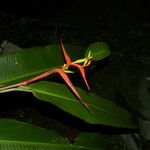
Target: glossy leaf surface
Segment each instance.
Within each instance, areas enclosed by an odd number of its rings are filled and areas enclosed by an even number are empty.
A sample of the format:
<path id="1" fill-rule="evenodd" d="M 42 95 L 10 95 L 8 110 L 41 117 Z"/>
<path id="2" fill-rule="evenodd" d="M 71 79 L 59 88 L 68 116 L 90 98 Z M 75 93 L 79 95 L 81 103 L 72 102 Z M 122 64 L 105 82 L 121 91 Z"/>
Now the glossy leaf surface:
<path id="1" fill-rule="evenodd" d="M 3 55 L 5 56 L 0 57 L 0 85 L 6 85 L 11 84 L 28 79 L 41 73 L 53 68 L 55 68 L 59 66 L 63 66 L 65 62 L 59 45 L 57 44 L 53 44 L 55 45 L 36 47 L 34 47 L 17 51 L 8 55 Z M 66 49 L 70 56 L 73 60 L 84 57 L 85 49 L 81 47 L 69 45 L 65 45 Z"/>
<path id="2" fill-rule="evenodd" d="M 39 99 L 53 104 L 57 106 L 61 109 L 89 123 L 94 124 L 100 124 L 112 126 L 127 128 L 137 128 L 137 126 L 133 121 L 133 119 L 131 115 L 125 110 L 116 105 L 112 102 L 108 100 L 101 98 L 96 95 L 83 90 L 84 89 L 76 88 L 83 100 L 87 102 L 92 111 L 92 113 L 87 110 L 81 103 L 72 93 L 68 88 L 67 86 L 59 83 L 44 81 L 40 81 L 27 86 L 26 87 L 27 89 L 32 91 L 35 96 Z M 24 88 L 26 88 L 25 87 L 21 87 Z"/>

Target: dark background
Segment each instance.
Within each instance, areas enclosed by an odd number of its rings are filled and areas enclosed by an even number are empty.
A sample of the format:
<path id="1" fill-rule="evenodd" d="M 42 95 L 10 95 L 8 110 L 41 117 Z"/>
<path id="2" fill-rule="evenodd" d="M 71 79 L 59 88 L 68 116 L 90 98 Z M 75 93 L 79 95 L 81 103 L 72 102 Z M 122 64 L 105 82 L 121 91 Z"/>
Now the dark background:
<path id="1" fill-rule="evenodd" d="M 12 42 L 23 48 L 27 47 L 50 44 L 54 43 L 58 43 L 60 37 L 62 37 L 65 43 L 82 45 L 83 46 L 87 46 L 91 43 L 97 41 L 104 41 L 109 44 L 112 54 L 109 58 L 96 64 L 96 67 L 92 73 L 87 71 L 90 84 L 94 92 L 103 97 L 111 100 L 130 111 L 135 115 L 133 110 L 140 110 L 141 106 L 138 95 L 141 80 L 146 76 L 150 76 L 150 16 L 149 18 L 150 10 L 150 1 L 126 0 L 112 0 L 108 1 L 104 0 L 64 0 L 42 1 L 38 0 L 34 1 L 19 1 L 19 2 L 13 1 L 4 1 L 0 6 L 0 42 L 7 40 Z M 58 109 L 56 107 L 38 102 L 34 99 L 32 95 L 28 95 L 20 93 L 4 95 L 0 98 L 5 104 L 1 106 L 1 116 L 13 118 L 29 122 L 32 122 L 41 126 L 58 130 L 65 136 L 69 136 L 76 134 L 77 130 L 82 130 L 86 128 L 89 130 L 99 130 L 105 132 L 118 132 L 117 130 L 105 128 L 106 127 L 92 127 L 69 116 Z M 12 98 L 16 99 L 16 103 L 10 102 L 5 100 Z M 26 99 L 24 100 L 20 101 L 20 99 Z"/>

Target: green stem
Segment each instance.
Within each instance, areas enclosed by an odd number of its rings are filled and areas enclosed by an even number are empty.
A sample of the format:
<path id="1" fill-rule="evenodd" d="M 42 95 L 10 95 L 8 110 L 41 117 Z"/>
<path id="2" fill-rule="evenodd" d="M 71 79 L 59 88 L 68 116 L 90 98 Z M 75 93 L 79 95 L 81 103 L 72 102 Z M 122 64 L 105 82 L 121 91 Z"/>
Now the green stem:
<path id="1" fill-rule="evenodd" d="M 73 62 L 71 63 L 74 64 L 79 63 L 83 63 L 89 60 L 90 58 L 87 57 L 87 58 L 80 59 Z"/>
<path id="2" fill-rule="evenodd" d="M 32 91 L 27 88 L 22 87 L 24 86 L 19 86 L 21 87 L 7 89 L 5 90 L 0 91 L 0 93 L 12 92 L 13 91 L 19 91 L 30 92 Z"/>

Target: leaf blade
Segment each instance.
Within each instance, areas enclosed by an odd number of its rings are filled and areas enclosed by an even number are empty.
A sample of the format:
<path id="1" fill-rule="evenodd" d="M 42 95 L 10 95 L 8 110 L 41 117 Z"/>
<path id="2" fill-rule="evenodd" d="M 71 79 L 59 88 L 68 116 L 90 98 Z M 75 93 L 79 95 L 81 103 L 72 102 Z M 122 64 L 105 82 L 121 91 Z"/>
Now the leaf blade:
<path id="1" fill-rule="evenodd" d="M 8 55 L 7 55 L 0 57 L 0 85 L 8 85 L 31 78 L 41 73 L 51 69 L 59 66 L 63 66 L 65 62 L 59 45 L 57 44 L 52 44 L 54 45 L 45 46 L 33 47 L 21 50 L 22 51 L 17 51 Z M 66 49 L 68 50 L 69 56 L 70 54 L 72 58 L 75 59 L 78 57 L 82 57 L 84 55 L 85 49 L 85 48 L 77 46 L 71 45 L 66 45 Z M 74 54 L 75 50 L 77 52 L 75 56 Z"/>
<path id="2" fill-rule="evenodd" d="M 127 128 L 137 128 L 136 122 L 135 124 L 132 117 L 126 110 L 119 108 L 119 107 L 110 101 L 103 99 L 92 93 L 88 93 L 82 89 L 78 88 L 77 89 L 83 99 L 88 102 L 89 105 L 93 113 L 91 113 L 85 108 L 83 106 L 73 94 L 68 89 L 66 86 L 58 83 L 43 81 L 39 81 L 41 82 L 34 83 L 32 84 L 28 87 L 38 99 L 51 103 L 57 106 L 63 110 L 89 123 L 94 124 L 101 124 L 105 125 L 112 126 Z"/>
<path id="3" fill-rule="evenodd" d="M 102 59 L 110 55 L 111 54 L 109 48 L 109 46 L 104 42 L 95 42 L 91 44 L 90 44 L 86 52 L 85 56 L 88 57 L 89 54 L 89 52 L 93 60 L 97 61 Z"/>

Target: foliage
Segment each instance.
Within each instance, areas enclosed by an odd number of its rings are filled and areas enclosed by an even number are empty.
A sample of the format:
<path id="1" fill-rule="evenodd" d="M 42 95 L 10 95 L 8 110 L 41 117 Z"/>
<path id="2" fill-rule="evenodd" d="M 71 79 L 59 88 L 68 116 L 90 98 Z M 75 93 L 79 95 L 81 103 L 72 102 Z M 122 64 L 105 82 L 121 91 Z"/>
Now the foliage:
<path id="1" fill-rule="evenodd" d="M 86 109 L 67 87 L 66 85 L 54 82 L 46 81 L 39 81 L 26 86 L 19 86 L 21 87 L 7 89 L 3 91 L 0 91 L 0 93 L 12 91 L 23 91 L 32 92 L 37 99 L 51 103 L 57 106 L 61 109 L 83 120 L 88 123 L 93 124 L 99 124 L 117 127 L 128 128 L 133 128 L 133 129 L 138 127 L 136 123 L 135 123 L 131 114 L 125 110 L 119 107 L 110 101 L 103 98 L 99 97 L 93 93 L 84 90 L 80 88 L 76 88 L 79 93 L 84 100 L 88 103 L 91 110 L 91 112 Z M 34 47 L 15 52 L 8 55 L 2 56 L 0 59 L 0 85 L 3 87 L 17 83 L 38 75 L 46 71 L 62 66 L 66 63 L 60 50 L 60 46 L 56 44 L 54 45 L 38 47 Z M 110 55 L 109 47 L 106 43 L 102 42 L 97 42 L 90 45 L 87 49 L 82 47 L 69 45 L 65 45 L 70 56 L 73 61 L 79 63 L 84 62 L 90 59 L 97 61 L 102 59 Z M 89 147 L 84 149 L 93 149 L 95 144 L 94 144 Z M 88 145 L 89 142 L 85 143 Z M 82 145 L 80 148 L 83 149 Z"/>
<path id="2" fill-rule="evenodd" d="M 126 111 L 125 110 L 120 108 L 116 105 L 110 101 L 105 99 L 101 98 L 94 94 L 86 91 L 80 88 L 77 88 L 78 91 L 83 99 L 87 101 L 92 112 L 90 112 L 85 108 L 84 107 L 65 85 L 59 83 L 44 81 L 40 81 L 25 87 L 20 87 L 22 88 L 30 91 L 39 99 L 53 104 L 57 106 L 63 110 L 71 114 L 80 118 L 88 123 L 95 124 L 102 124 L 112 126 L 130 128 L 135 128 L 136 126 L 131 115 Z"/>
<path id="3" fill-rule="evenodd" d="M 108 142 L 102 139 L 104 137 L 97 133 L 80 133 L 78 137 L 75 140 L 74 144 L 72 144 L 66 139 L 62 137 L 57 133 L 53 131 L 51 131 L 47 129 L 21 122 L 7 119 L 0 119 L 0 131 L 1 129 L 0 136 L 0 149 L 9 150 L 42 150 L 60 150 L 58 149 L 65 150 L 70 150 L 74 149 L 81 150 L 104 150 L 110 148 L 110 146 Z"/>

